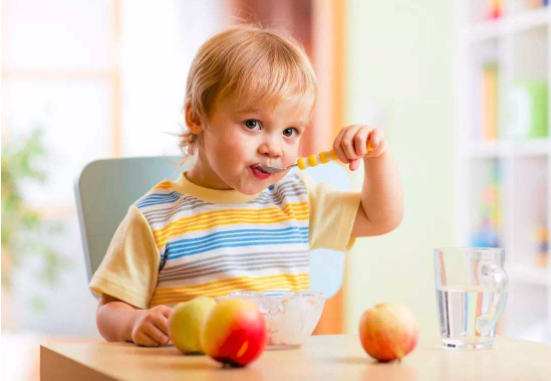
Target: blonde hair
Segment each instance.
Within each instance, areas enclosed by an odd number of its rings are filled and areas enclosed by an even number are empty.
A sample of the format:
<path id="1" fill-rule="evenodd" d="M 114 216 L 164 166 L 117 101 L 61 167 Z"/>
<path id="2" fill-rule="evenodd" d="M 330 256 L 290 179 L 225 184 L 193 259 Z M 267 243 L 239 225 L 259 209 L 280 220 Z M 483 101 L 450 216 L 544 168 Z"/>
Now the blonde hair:
<path id="1" fill-rule="evenodd" d="M 184 109 L 189 102 L 194 113 L 202 120 L 210 120 L 217 102 L 232 96 L 234 97 L 239 106 L 245 107 L 257 102 L 267 102 L 274 106 L 284 99 L 294 98 L 308 110 L 307 116 L 310 117 L 317 99 L 317 82 L 313 68 L 302 46 L 294 39 L 277 30 L 242 24 L 227 29 L 213 36 L 201 46 L 192 63 L 187 80 Z M 185 156 L 193 154 L 196 149 L 196 135 L 186 129 L 181 135 L 180 146 Z"/>

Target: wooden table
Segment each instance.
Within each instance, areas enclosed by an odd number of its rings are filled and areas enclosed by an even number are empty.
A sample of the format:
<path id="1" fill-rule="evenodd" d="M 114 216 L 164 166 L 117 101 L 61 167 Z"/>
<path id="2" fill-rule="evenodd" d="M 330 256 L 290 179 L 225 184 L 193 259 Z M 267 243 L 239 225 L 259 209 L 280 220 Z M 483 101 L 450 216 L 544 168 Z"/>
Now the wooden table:
<path id="1" fill-rule="evenodd" d="M 441 348 L 438 339 L 422 339 L 416 349 L 401 362 L 377 363 L 365 354 L 356 335 L 312 336 L 301 349 L 282 351 L 265 351 L 259 359 L 245 368 L 226 368 L 205 356 L 182 356 L 174 347 L 169 345 L 158 348 L 139 347 L 126 343 L 89 342 L 75 343 L 50 343 L 41 345 L 41 381 L 106 380 L 158 381 L 183 380 L 276 380 L 280 381 L 339 380 L 417 380 L 421 381 L 438 380 L 475 380 L 479 381 L 508 380 L 551 380 L 551 345 L 525 341 L 502 337 L 497 337 L 493 350 L 461 351 Z"/>

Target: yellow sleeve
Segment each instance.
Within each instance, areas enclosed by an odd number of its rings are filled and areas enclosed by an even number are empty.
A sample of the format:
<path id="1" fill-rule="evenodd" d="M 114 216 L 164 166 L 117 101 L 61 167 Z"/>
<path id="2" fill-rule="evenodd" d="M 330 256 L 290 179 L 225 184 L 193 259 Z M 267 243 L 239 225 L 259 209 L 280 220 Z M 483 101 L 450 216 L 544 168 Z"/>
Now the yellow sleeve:
<path id="1" fill-rule="evenodd" d="M 104 258 L 98 269 L 93 276 L 89 286 L 93 292 L 99 295 L 108 294 L 138 308 L 147 309 L 157 283 L 160 256 L 151 230 L 145 218 L 136 206 L 132 205 L 129 209 L 127 214 L 117 229 Z"/>
<path id="2" fill-rule="evenodd" d="M 307 188 L 309 196 L 310 213 L 309 222 L 309 237 L 310 249 L 325 248 L 341 251 L 347 251 L 351 249 L 355 243 L 356 238 L 351 237 L 352 230 L 360 204 L 360 192 L 347 192 L 339 191 L 329 184 L 323 183 L 316 183 L 308 176 L 302 173 L 298 173 L 299 177 L 303 180 Z"/>

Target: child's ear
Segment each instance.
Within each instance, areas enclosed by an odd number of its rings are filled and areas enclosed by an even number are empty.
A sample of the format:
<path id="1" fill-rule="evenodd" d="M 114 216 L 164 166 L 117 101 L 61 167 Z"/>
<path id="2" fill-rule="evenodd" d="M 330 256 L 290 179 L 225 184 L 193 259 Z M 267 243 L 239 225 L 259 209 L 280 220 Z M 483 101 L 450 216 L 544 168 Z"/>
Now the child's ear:
<path id="1" fill-rule="evenodd" d="M 198 135 L 202 133 L 203 129 L 201 120 L 199 116 L 193 110 L 191 104 L 191 102 L 187 102 L 186 106 L 185 107 L 185 118 L 186 124 L 188 128 L 193 134 Z"/>

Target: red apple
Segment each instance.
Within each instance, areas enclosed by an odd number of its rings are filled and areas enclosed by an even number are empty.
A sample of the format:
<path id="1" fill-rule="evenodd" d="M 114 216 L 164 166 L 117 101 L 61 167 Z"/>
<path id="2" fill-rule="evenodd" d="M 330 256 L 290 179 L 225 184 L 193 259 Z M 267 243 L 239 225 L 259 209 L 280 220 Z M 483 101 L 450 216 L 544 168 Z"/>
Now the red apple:
<path id="1" fill-rule="evenodd" d="M 222 364 L 234 367 L 243 367 L 255 360 L 260 356 L 266 346 L 268 337 L 266 320 L 256 304 L 248 301 L 237 299 L 226 299 L 221 301 L 212 309 L 203 326 L 202 347 L 204 353 Z"/>
<path id="2" fill-rule="evenodd" d="M 386 362 L 402 358 L 412 351 L 417 344 L 419 336 L 419 326 L 413 313 L 402 305 L 386 303 L 377 304 L 371 309 L 365 311 L 360 321 L 359 330 L 360 341 L 365 351 L 372 357 L 382 362 Z"/>

